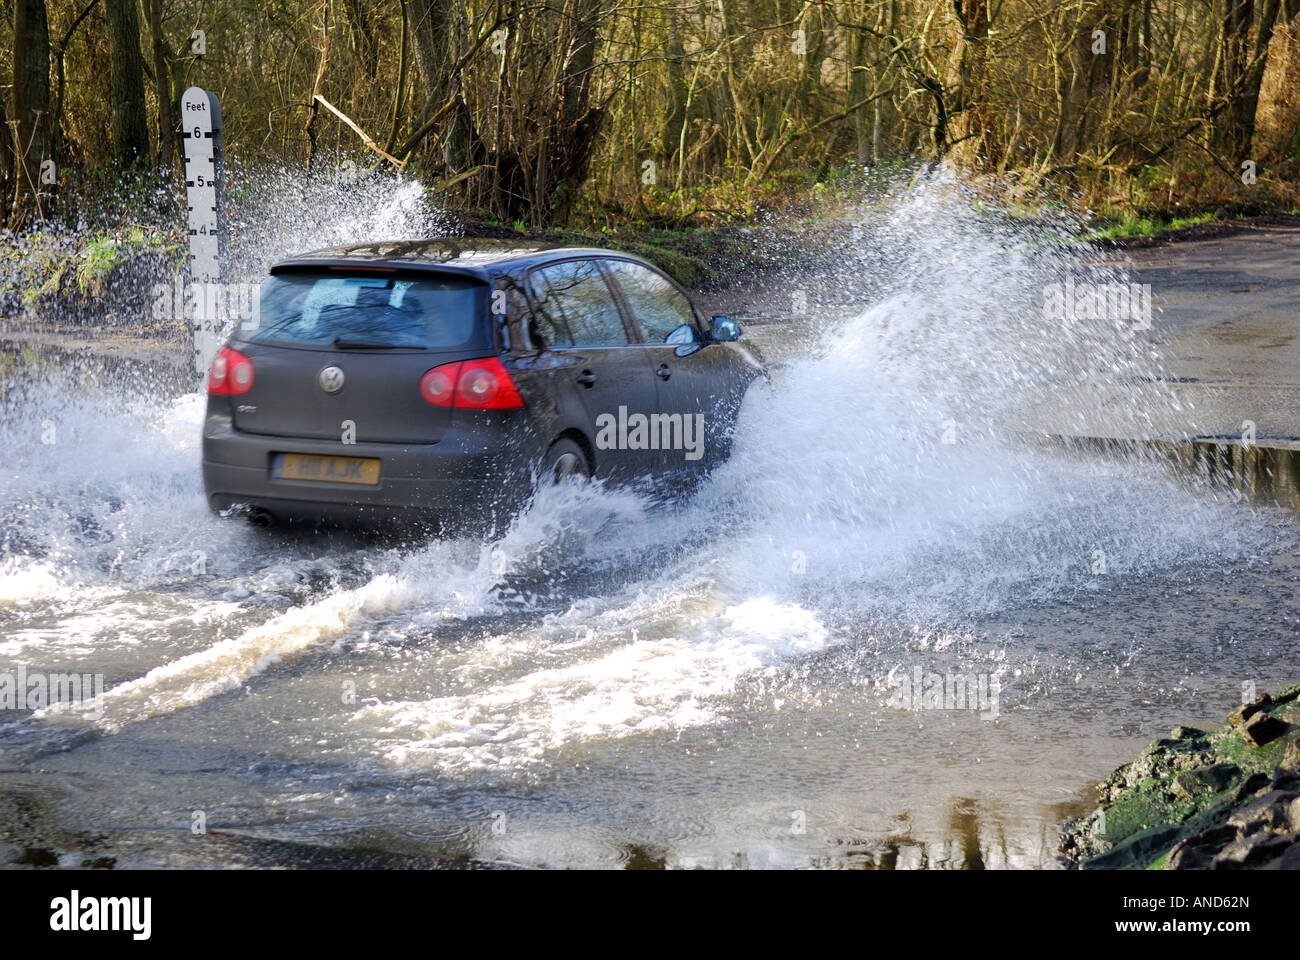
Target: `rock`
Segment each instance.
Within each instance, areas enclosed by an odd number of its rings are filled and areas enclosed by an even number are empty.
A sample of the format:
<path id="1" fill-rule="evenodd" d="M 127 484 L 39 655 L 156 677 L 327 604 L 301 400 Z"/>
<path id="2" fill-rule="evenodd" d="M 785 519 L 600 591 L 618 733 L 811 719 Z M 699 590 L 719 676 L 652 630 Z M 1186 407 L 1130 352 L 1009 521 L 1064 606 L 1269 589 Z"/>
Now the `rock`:
<path id="1" fill-rule="evenodd" d="M 1190 841 L 1184 840 L 1174 846 L 1170 852 L 1166 864 L 1166 869 L 1173 870 L 1213 870 L 1215 854 L 1208 850 L 1188 845 Z"/>
<path id="2" fill-rule="evenodd" d="M 1285 722 L 1262 711 L 1253 715 L 1245 724 L 1245 732 L 1247 739 L 1257 746 L 1261 746 L 1273 741 L 1286 732 L 1290 726 Z"/>
<path id="3" fill-rule="evenodd" d="M 1280 762 L 1280 766 L 1295 770 L 1300 770 L 1300 737 L 1291 741 L 1287 747 Z"/>
<path id="4" fill-rule="evenodd" d="M 1227 716 L 1227 722 L 1233 726 L 1240 726 L 1245 723 L 1248 719 L 1262 710 L 1262 705 L 1258 699 L 1251 703 L 1242 705 L 1230 712 Z"/>
<path id="5" fill-rule="evenodd" d="M 1081 864 L 1082 869 L 1127 869 L 1150 859 L 1154 859 L 1154 855 L 1170 846 L 1177 838 L 1181 830 L 1178 826 L 1158 825 L 1131 836 L 1107 852 Z"/>
<path id="6" fill-rule="evenodd" d="M 1288 830 L 1290 821 L 1289 817 L 1292 800 L 1300 798 L 1300 792 L 1290 792 L 1278 790 L 1271 790 L 1232 813 L 1228 818 L 1227 823 L 1241 830 L 1243 834 L 1251 834 L 1260 830 Z"/>
<path id="7" fill-rule="evenodd" d="M 1300 870 L 1300 841 L 1291 844 L 1281 855 L 1261 868 L 1271 870 Z"/>
<path id="8" fill-rule="evenodd" d="M 1237 831 L 1235 827 L 1223 825 L 1206 830 L 1180 841 L 1171 849 L 1167 862 L 1167 869 L 1210 869 L 1215 855 L 1225 846 L 1237 839 Z"/>
<path id="9" fill-rule="evenodd" d="M 23 849 L 22 854 L 11 862 L 19 865 L 41 867 L 55 867 L 59 865 L 59 858 L 55 853 L 47 849 L 38 847 L 28 847 Z"/>
<path id="10" fill-rule="evenodd" d="M 1170 734 L 1170 738 L 1176 741 L 1187 740 L 1197 740 L 1206 738 L 1206 732 L 1197 728 L 1184 726 L 1179 725 L 1173 728 Z"/>
<path id="11" fill-rule="evenodd" d="M 1249 776 L 1238 788 L 1234 796 L 1233 803 L 1240 803 L 1271 784 L 1271 778 L 1264 774 L 1258 772 Z"/>
<path id="12" fill-rule="evenodd" d="M 1298 684 L 1273 695 L 1272 702 L 1279 704 L 1287 703 L 1300 698 L 1300 684 Z"/>
<path id="13" fill-rule="evenodd" d="M 1213 860 L 1212 869 L 1225 870 L 1259 867 L 1287 853 L 1289 848 L 1300 841 L 1300 835 L 1294 834 L 1281 835 L 1264 832 L 1260 832 L 1229 844 Z"/>
<path id="14" fill-rule="evenodd" d="M 1177 775 L 1172 782 L 1175 792 L 1187 797 L 1192 797 L 1208 793 L 1216 793 L 1226 789 L 1239 777 L 1242 771 L 1233 763 L 1218 763 L 1212 765 L 1199 767 Z"/>
<path id="15" fill-rule="evenodd" d="M 1274 770 L 1271 786 L 1273 790 L 1300 791 L 1300 771 L 1287 769 L 1280 766 Z"/>
<path id="16" fill-rule="evenodd" d="M 1111 797 L 1139 787 L 1148 780 L 1170 781 L 1178 772 L 1213 762 L 1213 755 L 1208 752 L 1187 751 L 1186 743 L 1167 739 L 1160 739 L 1151 742 L 1135 760 L 1117 769 L 1104 781 L 1098 785 L 1098 798 L 1104 804 L 1111 802 Z"/>

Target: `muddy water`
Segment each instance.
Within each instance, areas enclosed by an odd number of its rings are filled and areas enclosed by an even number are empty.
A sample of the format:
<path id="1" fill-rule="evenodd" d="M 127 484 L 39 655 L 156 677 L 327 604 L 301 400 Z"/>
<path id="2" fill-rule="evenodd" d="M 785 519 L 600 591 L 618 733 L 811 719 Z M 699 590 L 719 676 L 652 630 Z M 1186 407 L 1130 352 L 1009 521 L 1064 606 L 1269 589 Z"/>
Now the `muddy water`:
<path id="1" fill-rule="evenodd" d="M 1052 867 L 1058 820 L 1087 801 L 1089 784 L 1173 724 L 1210 724 L 1240 699 L 1243 682 L 1265 689 L 1291 679 L 1300 660 L 1297 537 L 1291 513 L 1191 482 L 1155 457 L 1101 455 L 1027 440 L 1022 429 L 1042 395 L 1089 376 L 1129 377 L 1160 363 L 1142 344 L 1102 329 L 1050 330 L 1017 307 L 1061 271 L 1089 268 L 996 219 L 981 219 L 944 185 L 895 201 L 863 260 L 884 282 L 872 305 L 833 322 L 755 325 L 748 332 L 778 364 L 773 388 L 748 397 L 733 458 L 688 498 L 656 503 L 619 489 L 551 490 L 501 535 L 485 542 L 376 540 L 362 535 L 268 532 L 208 515 L 197 472 L 201 396 L 139 388 L 129 366 L 113 377 L 31 373 L 6 404 L 0 436 L 0 671 L 102 673 L 107 690 L 100 710 L 11 710 L 2 722 L 4 843 L 12 860 L 115 858 L 116 864 L 495 864 L 539 866 Z M 1140 399 L 1156 411 L 1164 399 L 1155 381 Z"/>

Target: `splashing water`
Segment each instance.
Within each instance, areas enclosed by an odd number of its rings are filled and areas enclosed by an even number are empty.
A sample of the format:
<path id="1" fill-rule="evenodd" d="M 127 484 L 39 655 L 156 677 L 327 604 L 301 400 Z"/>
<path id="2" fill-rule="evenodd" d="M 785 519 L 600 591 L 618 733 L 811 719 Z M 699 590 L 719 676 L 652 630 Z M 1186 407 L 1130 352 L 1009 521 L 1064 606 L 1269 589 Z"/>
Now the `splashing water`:
<path id="1" fill-rule="evenodd" d="M 320 161 L 321 174 L 308 180 L 294 168 L 262 166 L 231 170 L 231 180 L 240 186 L 229 199 L 227 217 L 230 240 L 231 279 L 261 282 L 273 261 L 308 251 L 351 243 L 446 236 L 457 231 L 453 220 L 428 200 L 426 188 L 419 181 L 380 171 L 361 173 L 349 157 L 341 156 L 334 162 Z"/>
<path id="2" fill-rule="evenodd" d="M 183 325 L 158 325 L 157 290 L 184 280 L 186 244 L 184 196 L 169 172 L 147 181 L 106 187 L 96 192 L 93 210 L 87 210 L 73 223 L 57 219 L 35 224 L 24 233 L 5 236 L 0 249 L 0 317 L 62 325 L 105 324 L 122 331 L 148 327 L 156 337 L 189 334 Z M 351 156 L 320 157 L 315 175 L 308 176 L 296 165 L 248 165 L 235 158 L 228 160 L 224 218 L 229 241 L 225 253 L 225 280 L 232 283 L 261 283 L 271 263 L 288 256 L 339 244 L 403 238 L 448 236 L 458 229 L 418 181 L 382 171 L 365 172 Z"/>
<path id="3" fill-rule="evenodd" d="M 1080 769 L 1103 770 L 1118 720 L 1135 699 L 1187 697 L 1188 675 L 1211 670 L 1224 623 L 1186 637 L 1187 585 L 1230 582 L 1248 593 L 1296 543 L 1282 516 L 1184 486 L 1152 461 L 1088 458 L 1037 441 L 1044 408 L 1068 418 L 1093 383 L 1123 383 L 1138 418 L 1152 426 L 1169 412 L 1151 344 L 1116 322 L 1043 320 L 1042 288 L 1071 276 L 1112 276 L 1114 268 L 1059 239 L 1061 224 L 979 206 L 953 178 L 938 175 L 875 202 L 865 241 L 845 248 L 842 268 L 817 281 L 824 300 L 851 303 L 869 277 L 871 305 L 749 330 L 780 363 L 773 387 L 757 386 L 746 400 L 732 457 L 685 502 L 653 503 L 623 489 L 549 489 L 498 538 L 391 544 L 360 536 L 268 533 L 208 516 L 197 471 L 202 397 L 150 398 L 113 385 L 90 391 L 58 375 L 25 389 L 0 426 L 0 654 L 6 664 L 104 673 L 111 685 L 91 740 L 57 768 L 104 779 L 124 755 L 165 768 L 143 744 L 199 750 L 221 774 L 229 824 L 264 824 L 291 811 L 302 829 L 281 835 L 316 841 L 326 834 L 402 835 L 422 850 L 445 851 L 447 826 L 427 811 L 472 825 L 493 802 L 527 825 L 504 838 L 456 828 L 475 855 L 549 864 L 617 862 L 621 843 L 648 836 L 679 863 L 722 863 L 738 849 L 804 863 L 831 837 L 897 834 L 867 815 L 888 803 L 910 804 L 918 837 L 946 835 L 930 815 L 952 796 L 1004 796 L 1029 761 L 1044 772 L 1034 801 L 1080 787 Z M 437 232 L 415 183 L 346 184 L 332 201 L 270 173 L 242 201 L 234 258 L 251 277 L 277 256 L 308 246 Z M 889 676 L 914 665 L 1005 673 L 1004 722 L 918 719 L 885 706 Z M 197 774 L 175 799 L 147 774 L 99 819 L 167 821 L 205 788 Z M 764 823 L 798 803 L 819 805 L 828 825 L 777 856 Z M 0 742 L 88 726 L 76 712 L 52 708 L 0 732 Z M 1097 717 L 1090 738 L 1050 751 L 1062 713 Z M 946 784 L 956 736 L 991 762 Z M 885 781 L 871 763 L 902 755 L 910 772 Z M 596 821 L 611 838 L 589 850 L 574 838 Z M 1180 642 L 1152 642 L 1166 620 Z M 1248 649 L 1236 669 L 1261 669 Z"/>

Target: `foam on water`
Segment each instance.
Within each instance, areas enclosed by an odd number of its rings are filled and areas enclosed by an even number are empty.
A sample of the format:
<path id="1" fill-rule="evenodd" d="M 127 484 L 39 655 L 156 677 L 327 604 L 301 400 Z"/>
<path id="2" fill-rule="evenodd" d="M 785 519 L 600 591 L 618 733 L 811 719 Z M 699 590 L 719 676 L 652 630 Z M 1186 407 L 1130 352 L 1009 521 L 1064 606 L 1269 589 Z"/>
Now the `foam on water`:
<path id="1" fill-rule="evenodd" d="M 598 740 L 700 725 L 718 719 L 718 704 L 735 691 L 738 679 L 771 669 L 785 658 L 822 649 L 827 634 L 811 612 L 759 598 L 726 608 L 712 617 L 691 618 L 689 636 L 634 635 L 627 621 L 655 624 L 656 618 L 643 600 L 593 618 L 587 610 L 576 618 L 572 612 L 547 624 L 542 637 L 585 629 L 589 632 L 567 643 L 565 665 L 533 670 L 514 682 L 490 683 L 468 695 L 366 706 L 350 721 L 361 737 L 378 748 L 386 760 L 401 767 L 464 774 L 476 770 L 523 767 L 544 760 L 549 751 L 581 740 Z"/>

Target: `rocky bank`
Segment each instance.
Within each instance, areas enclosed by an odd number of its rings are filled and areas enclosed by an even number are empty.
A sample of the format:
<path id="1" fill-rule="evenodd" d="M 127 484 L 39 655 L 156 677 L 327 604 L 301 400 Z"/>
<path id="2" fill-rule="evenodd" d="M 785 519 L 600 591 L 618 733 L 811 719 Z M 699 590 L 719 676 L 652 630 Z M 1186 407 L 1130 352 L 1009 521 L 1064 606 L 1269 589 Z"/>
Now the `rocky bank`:
<path id="1" fill-rule="evenodd" d="M 1097 787 L 1101 806 L 1089 816 L 1066 821 L 1060 854 L 1069 866 L 1085 869 L 1300 869 L 1300 688 L 1299 684 L 1273 695 L 1265 694 L 1231 712 L 1223 726 L 1210 732 L 1188 727 L 1175 727 L 1168 738 L 1154 740 L 1139 757 L 1115 771 Z"/>

